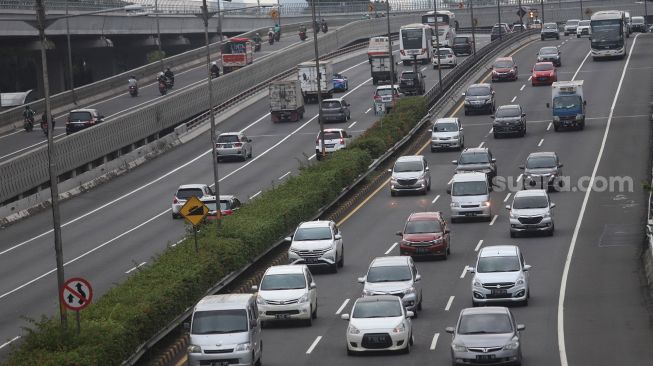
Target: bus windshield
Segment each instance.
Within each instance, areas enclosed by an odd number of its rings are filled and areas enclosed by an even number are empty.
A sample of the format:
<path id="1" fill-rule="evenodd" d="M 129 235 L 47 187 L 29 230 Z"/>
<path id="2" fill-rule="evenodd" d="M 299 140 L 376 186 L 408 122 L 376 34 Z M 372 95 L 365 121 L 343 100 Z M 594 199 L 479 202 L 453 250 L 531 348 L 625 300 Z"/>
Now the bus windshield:
<path id="1" fill-rule="evenodd" d="M 403 48 L 406 49 L 422 49 L 423 41 L 422 43 L 423 29 L 401 29 L 401 33 Z"/>
<path id="2" fill-rule="evenodd" d="M 621 43 L 623 40 L 623 31 L 622 27 L 621 20 L 617 19 L 611 20 L 596 20 L 591 22 L 592 34 L 592 44 L 612 43 L 616 42 Z"/>

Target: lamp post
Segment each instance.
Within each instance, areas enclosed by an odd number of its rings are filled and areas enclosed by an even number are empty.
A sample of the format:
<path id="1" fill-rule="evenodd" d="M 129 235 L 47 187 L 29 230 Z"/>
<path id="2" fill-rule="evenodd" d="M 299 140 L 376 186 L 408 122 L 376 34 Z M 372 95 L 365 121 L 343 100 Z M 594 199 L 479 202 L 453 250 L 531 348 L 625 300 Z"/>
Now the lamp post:
<path id="1" fill-rule="evenodd" d="M 540 22 L 542 27 L 543 27 L 544 21 L 544 5 L 543 1 L 545 0 L 540 0 L 541 2 L 541 9 Z"/>
<path id="2" fill-rule="evenodd" d="M 433 0 L 434 8 L 434 21 L 436 37 L 436 55 L 438 62 L 438 87 L 441 93 L 442 90 L 441 85 L 442 77 L 440 60 L 439 47 L 439 29 L 438 25 L 437 6 L 437 0 Z"/>
<path id="3" fill-rule="evenodd" d="M 219 41 L 223 41 L 222 22 L 222 15 L 220 1 L 222 0 L 216 0 L 217 4 L 218 22 L 218 29 Z M 206 14 L 208 14 L 208 8 L 206 8 L 206 0 L 203 0 L 203 6 L 204 6 L 206 10 Z M 207 24 L 208 22 L 208 17 L 206 20 Z M 210 79 L 210 71 L 209 73 L 209 81 Z M 217 185 L 216 188 L 217 190 Z"/>
<path id="4" fill-rule="evenodd" d="M 473 54 L 476 55 L 475 38 L 475 22 L 473 8 L 473 1 L 475 0 L 469 0 L 471 14 L 470 15 L 471 19 L 472 33 L 472 39 L 473 43 L 472 44 L 473 50 Z"/>
<path id="5" fill-rule="evenodd" d="M 499 31 L 499 40 L 502 40 L 502 37 L 503 29 L 501 25 L 501 13 L 500 4 L 500 0 L 497 0 L 498 21 Z"/>
<path id="6" fill-rule="evenodd" d="M 322 116 L 322 106 L 321 85 L 322 75 L 320 71 L 319 55 L 318 42 L 317 44 L 318 39 L 319 27 L 316 31 L 314 27 L 313 37 L 314 39 L 314 46 L 315 60 L 317 80 L 317 88 L 318 110 L 318 117 L 320 129 L 321 149 L 320 153 L 323 158 L 325 155 L 325 143 L 324 128 L 324 124 Z M 315 0 L 311 1 L 311 6 L 312 18 L 313 24 L 316 24 Z"/>
<path id="7" fill-rule="evenodd" d="M 396 80 L 395 67 L 394 69 L 395 64 L 392 49 L 391 31 L 390 24 L 390 7 L 389 0 L 386 0 L 386 17 L 387 23 L 388 45 L 388 50 L 390 59 L 391 81 L 392 106 L 394 109 L 396 100 L 395 95 L 395 91 L 394 87 Z"/>
<path id="8" fill-rule="evenodd" d="M 77 99 L 74 86 L 74 79 L 72 63 L 71 46 L 71 41 L 68 14 L 69 16 L 69 0 L 66 0 L 65 6 L 66 24 L 67 49 L 67 57 L 68 65 L 69 81 L 74 104 L 77 104 Z"/>
<path id="9" fill-rule="evenodd" d="M 583 20 L 583 2 L 584 1 L 580 0 L 580 19 Z M 644 0 L 645 3 L 648 0 Z"/>
<path id="10" fill-rule="evenodd" d="M 278 21 L 279 29 L 281 29 L 281 9 L 280 0 L 277 0 L 278 16 Z"/>
<path id="11" fill-rule="evenodd" d="M 158 0 L 155 0 L 155 16 L 156 20 L 157 40 L 159 61 L 161 70 L 162 72 L 164 69 L 163 57 L 164 58 L 162 47 L 162 43 L 160 31 L 159 15 L 158 8 Z"/>
<path id="12" fill-rule="evenodd" d="M 644 9 L 645 13 L 644 20 L 644 33 L 648 32 L 648 23 L 647 18 L 648 20 L 647 4 L 647 0 L 644 0 Z"/>

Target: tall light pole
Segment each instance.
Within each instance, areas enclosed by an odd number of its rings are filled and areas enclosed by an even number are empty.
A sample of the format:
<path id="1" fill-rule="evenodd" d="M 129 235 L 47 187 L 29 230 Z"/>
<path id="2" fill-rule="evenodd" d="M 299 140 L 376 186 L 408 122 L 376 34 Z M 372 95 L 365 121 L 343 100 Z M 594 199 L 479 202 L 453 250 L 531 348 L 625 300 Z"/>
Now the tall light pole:
<path id="1" fill-rule="evenodd" d="M 392 49 L 391 31 L 390 24 L 390 7 L 389 0 L 386 0 L 386 18 L 387 22 L 388 44 L 388 49 L 390 60 L 391 80 L 391 84 L 392 106 L 394 109 L 395 105 L 395 91 L 394 87 L 396 80 L 395 67 L 394 69 L 395 64 Z"/>
<path id="2" fill-rule="evenodd" d="M 584 1 L 580 0 L 580 19 L 583 20 L 583 2 Z M 649 0 L 644 0 L 644 2 L 645 2 Z"/>
<path id="3" fill-rule="evenodd" d="M 540 22 L 542 27 L 543 27 L 544 21 L 544 5 L 543 1 L 545 0 L 540 0 L 541 2 L 541 9 Z"/>
<path id="4" fill-rule="evenodd" d="M 648 23 L 647 18 L 648 20 L 647 4 L 647 0 L 644 0 L 644 9 L 645 13 L 644 20 L 644 33 L 648 32 Z"/>
<path id="5" fill-rule="evenodd" d="M 524 25 L 523 20 L 522 5 L 521 0 L 518 0 L 518 13 L 520 20 L 520 24 Z"/>
<path id="6" fill-rule="evenodd" d="M 322 106 L 321 85 L 322 75 L 320 71 L 318 40 L 319 26 L 316 31 L 314 26 L 313 38 L 314 38 L 314 49 L 316 70 L 317 80 L 317 88 L 318 110 L 318 119 L 320 128 L 321 144 L 321 152 L 322 157 L 325 157 L 325 143 L 324 128 L 324 124 L 322 116 Z M 312 20 L 314 25 L 316 24 L 315 0 L 311 0 L 311 4 Z"/>
<path id="7" fill-rule="evenodd" d="M 442 91 L 441 85 L 442 79 L 442 78 L 439 49 L 439 29 L 438 25 L 437 4 L 437 0 L 433 0 L 434 8 L 434 22 L 436 37 L 436 55 L 438 62 L 438 88 Z"/>
<path id="8" fill-rule="evenodd" d="M 222 0 L 216 0 L 217 4 L 218 22 L 218 29 L 219 41 L 223 41 L 222 22 L 222 15 L 220 1 Z M 206 7 L 206 2 L 207 1 L 203 0 L 204 7 Z M 206 10 L 208 13 L 208 8 Z M 206 21 L 208 22 L 208 17 Z M 210 80 L 210 76 L 209 74 L 209 78 Z"/>
<path id="9" fill-rule="evenodd" d="M 64 283 L 64 269 L 59 205 L 58 178 L 56 174 L 54 145 L 53 142 L 53 128 L 51 116 L 51 110 L 48 73 L 47 63 L 45 30 L 46 26 L 45 9 L 43 0 L 36 0 L 36 6 L 37 26 L 39 34 L 41 59 L 43 76 L 45 106 L 45 110 L 48 127 L 47 141 L 48 161 L 48 166 L 50 182 L 51 206 L 53 221 L 54 245 L 56 261 L 57 285 L 57 293 L 56 295 L 59 300 L 59 309 L 61 325 L 65 329 L 67 329 L 67 314 L 61 298 L 59 295 L 63 289 Z"/>
<path id="10" fill-rule="evenodd" d="M 472 44 L 473 50 L 473 54 L 476 55 L 475 38 L 475 22 L 473 8 L 473 1 L 475 0 L 469 0 L 471 14 L 470 15 L 471 19 L 472 33 L 472 39 L 473 43 Z"/>
<path id="11" fill-rule="evenodd" d="M 218 157 L 216 147 L 216 131 L 213 101 L 213 91 L 210 66 L 211 68 L 210 48 L 208 28 L 208 23 L 209 19 L 213 14 L 209 13 L 206 0 L 202 0 L 202 13 L 204 24 L 206 56 L 207 81 L 209 104 L 210 132 L 210 138 L 212 154 L 213 177 L 215 189 L 214 189 L 217 206 L 217 210 L 220 211 L 220 200 L 219 179 L 217 159 Z M 216 222 L 216 233 L 218 233 L 220 228 L 221 215 L 218 214 Z"/>
<path id="12" fill-rule="evenodd" d="M 278 14 L 278 23 L 280 30 L 281 28 L 281 9 L 280 0 L 277 0 Z"/>
<path id="13" fill-rule="evenodd" d="M 156 20 L 157 38 L 158 51 L 159 55 L 159 60 L 161 71 L 165 70 L 164 69 L 164 65 L 163 61 L 164 57 L 162 47 L 162 43 L 160 31 L 159 15 L 158 6 L 158 0 L 155 0 L 155 16 Z"/>
<path id="14" fill-rule="evenodd" d="M 501 25 L 501 13 L 500 4 L 500 0 L 497 0 L 498 19 L 499 33 L 499 40 L 502 40 L 502 35 L 503 29 Z"/>
<path id="15" fill-rule="evenodd" d="M 77 97 L 75 92 L 74 83 L 74 79 L 72 62 L 71 47 L 71 41 L 69 23 L 69 0 L 66 0 L 65 6 L 66 22 L 67 49 L 67 57 L 68 65 L 69 81 L 74 104 L 77 104 Z"/>

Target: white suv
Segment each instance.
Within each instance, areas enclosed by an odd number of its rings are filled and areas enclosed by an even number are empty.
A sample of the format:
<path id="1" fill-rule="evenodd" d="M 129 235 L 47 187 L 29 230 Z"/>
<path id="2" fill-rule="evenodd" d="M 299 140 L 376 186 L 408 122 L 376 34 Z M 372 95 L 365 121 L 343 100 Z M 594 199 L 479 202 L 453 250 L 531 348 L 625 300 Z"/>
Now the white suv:
<path id="1" fill-rule="evenodd" d="M 457 116 L 452 118 L 438 118 L 433 125 L 432 129 L 431 146 L 431 150 L 433 153 L 436 149 L 455 148 L 461 151 L 464 147 L 464 137 L 463 128 Z"/>
<path id="2" fill-rule="evenodd" d="M 215 196 L 215 194 L 209 186 L 205 184 L 188 184 L 179 186 L 173 198 L 172 207 L 172 218 L 175 219 L 182 217 L 179 213 L 181 209 L 186 202 L 190 197 L 194 196 L 200 200 L 204 198 L 207 199 L 211 196 Z"/>
<path id="3" fill-rule="evenodd" d="M 307 325 L 312 326 L 312 320 L 317 317 L 317 287 L 309 270 L 306 265 L 281 265 L 268 268 L 262 278 L 260 286 L 252 286 L 252 291 L 258 291 L 257 298 L 257 304 L 262 327 L 267 321 L 290 320 L 298 319 L 305 321 Z"/>
<path id="4" fill-rule="evenodd" d="M 512 302 L 527 305 L 530 296 L 529 281 L 529 271 L 531 266 L 526 264 L 522 254 L 517 246 L 511 245 L 504 245 L 500 246 L 490 246 L 480 249 L 475 267 L 468 267 L 468 271 L 476 274 L 472 279 L 472 302 L 474 306 L 481 304 L 500 302 Z"/>
<path id="5" fill-rule="evenodd" d="M 324 129 L 324 140 L 325 148 L 324 150 L 325 154 L 332 153 L 347 147 L 351 141 L 352 136 L 348 134 L 346 130 L 339 128 L 334 128 L 332 129 Z M 322 135 L 320 131 L 316 138 L 316 156 L 317 160 L 321 160 L 323 158 L 322 153 Z"/>
<path id="6" fill-rule="evenodd" d="M 513 199 L 512 205 L 505 206 L 509 210 L 510 230 L 510 236 L 513 237 L 520 233 L 545 233 L 551 237 L 554 232 L 553 209 L 556 204 L 551 202 L 549 196 L 545 190 L 541 189 L 535 190 L 525 190 L 516 192 Z"/>
<path id="7" fill-rule="evenodd" d="M 309 266 L 328 266 L 332 272 L 337 272 L 339 267 L 344 266 L 344 249 L 342 237 L 339 229 L 333 221 L 311 221 L 300 224 L 292 237 L 286 237 L 285 240 L 291 242 L 288 253 L 289 264 L 305 264 Z"/>

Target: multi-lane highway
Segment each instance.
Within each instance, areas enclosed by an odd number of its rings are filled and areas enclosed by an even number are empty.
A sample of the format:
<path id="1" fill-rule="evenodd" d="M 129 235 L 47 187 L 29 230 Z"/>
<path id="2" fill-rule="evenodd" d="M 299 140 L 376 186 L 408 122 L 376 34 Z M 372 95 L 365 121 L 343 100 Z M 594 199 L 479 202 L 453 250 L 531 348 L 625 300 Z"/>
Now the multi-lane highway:
<path id="1" fill-rule="evenodd" d="M 527 110 L 528 132 L 524 138 L 493 139 L 491 132 L 491 120 L 488 115 L 464 116 L 460 107 L 453 113 L 463 121 L 466 146 L 488 146 L 497 158 L 500 175 L 518 180 L 521 172 L 518 168 L 532 151 L 556 151 L 572 184 L 570 191 L 553 193 L 556 230 L 554 237 L 528 237 L 510 239 L 507 211 L 502 208 L 514 193 L 496 190 L 492 193 L 493 221 L 452 224 L 452 254 L 447 261 L 418 261 L 424 287 L 424 310 L 413 321 L 415 344 L 410 355 L 376 355 L 348 357 L 345 351 L 346 322 L 338 315 L 349 311 L 362 290 L 355 278 L 364 275 L 373 257 L 398 254 L 395 234 L 412 211 L 442 210 L 448 217 L 449 199 L 445 188 L 453 173 L 452 160 L 457 158 L 458 152 L 430 153 L 426 145 L 421 151 L 428 159 L 433 179 L 430 195 L 391 197 L 387 185 L 380 186 L 363 205 L 353 208 L 353 215 L 340 222 L 347 253 L 347 262 L 338 274 L 317 274 L 319 313 L 312 327 L 285 325 L 269 327 L 263 331 L 265 365 L 376 365 L 380 364 L 429 365 L 450 364 L 450 336 L 445 333 L 445 326 L 454 326 L 461 308 L 471 307 L 470 275 L 465 270 L 467 265 L 473 265 L 479 248 L 499 244 L 518 244 L 531 268 L 531 298 L 528 306 L 511 308 L 518 322 L 527 325 L 523 335 L 524 365 L 557 365 L 650 365 L 653 358 L 653 332 L 649 324 L 648 301 L 640 275 L 639 246 L 648 198 L 638 185 L 648 177 L 650 127 L 648 109 L 653 71 L 653 35 L 640 35 L 629 40 L 632 51 L 627 60 L 595 62 L 589 56 L 589 42 L 585 39 L 563 38 L 559 41 L 537 41 L 515 52 L 514 56 L 521 70 L 518 82 L 495 83 L 497 105 L 519 103 Z M 559 80 L 584 79 L 588 104 L 587 125 L 584 131 L 554 132 L 550 123 L 551 115 L 545 104 L 550 98 L 550 87 L 532 87 L 527 79 L 538 49 L 545 45 L 560 45 L 564 62 L 558 73 Z M 598 182 L 615 176 L 630 177 L 634 183 L 632 190 L 605 189 Z M 587 192 L 574 184 L 582 177 L 594 178 L 598 190 Z"/>
<path id="2" fill-rule="evenodd" d="M 170 206 L 174 192 L 181 183 L 208 183 L 212 181 L 210 149 L 208 133 L 148 163 L 131 172 L 84 194 L 62 203 L 61 208 L 66 276 L 84 276 L 90 279 L 100 294 L 127 277 L 134 267 L 151 262 L 154 255 L 162 251 L 166 246 L 175 244 L 184 234 L 184 221 L 171 219 Z M 283 181 L 289 172 L 296 173 L 300 161 L 307 159 L 313 160 L 315 137 L 319 129 L 316 105 L 309 105 L 303 120 L 297 123 L 272 123 L 269 116 L 268 98 L 263 99 L 245 108 L 219 126 L 220 131 L 244 131 L 253 141 L 253 159 L 246 162 L 220 163 L 221 190 L 222 194 L 236 194 L 244 201 Z M 12 340 L 21 334 L 20 326 L 25 324 L 20 316 L 38 317 L 42 314 L 55 314 L 57 304 L 50 213 L 43 212 L 1 230 L 3 239 L 0 245 L 0 265 L 4 279 L 0 285 L 0 340 Z M 332 126 L 348 128 L 355 136 L 378 119 L 372 109 L 372 98 L 375 88 L 372 84 L 367 57 L 362 51 L 355 56 L 336 63 L 335 70 L 349 76 L 350 91 L 336 95 L 346 96 L 352 106 L 351 121 Z M 426 65 L 421 67 L 427 76 L 427 88 L 437 83 L 437 71 Z M 489 37 L 479 36 L 479 47 L 488 43 Z M 410 67 L 397 66 L 399 72 Z M 122 99 L 129 102 L 131 97 L 125 95 Z"/>

